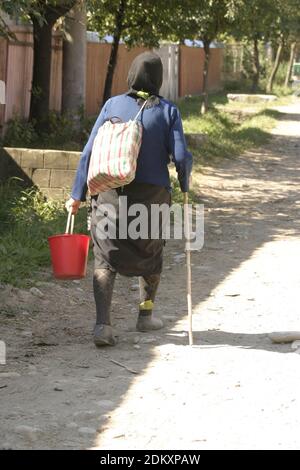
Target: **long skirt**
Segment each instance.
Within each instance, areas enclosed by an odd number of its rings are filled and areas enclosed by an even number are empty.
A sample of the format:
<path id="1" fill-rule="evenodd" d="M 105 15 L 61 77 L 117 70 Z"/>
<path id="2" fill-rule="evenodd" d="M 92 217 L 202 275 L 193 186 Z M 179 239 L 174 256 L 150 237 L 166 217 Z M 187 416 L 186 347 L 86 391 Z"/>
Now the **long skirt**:
<path id="1" fill-rule="evenodd" d="M 132 182 L 128 185 L 101 193 L 92 199 L 91 231 L 95 261 L 95 269 L 107 268 L 126 276 L 143 276 L 162 273 L 162 257 L 165 241 L 163 237 L 163 217 L 158 217 L 156 211 L 155 221 L 151 208 L 163 205 L 170 206 L 171 200 L 169 191 L 164 187 L 143 183 Z M 136 210 L 138 206 L 132 207 L 137 204 L 142 205 L 143 218 L 136 220 L 141 214 Z M 134 235 L 129 228 L 134 226 Z M 156 236 L 153 237 L 153 225 Z M 147 233 L 145 238 L 145 228 Z"/>

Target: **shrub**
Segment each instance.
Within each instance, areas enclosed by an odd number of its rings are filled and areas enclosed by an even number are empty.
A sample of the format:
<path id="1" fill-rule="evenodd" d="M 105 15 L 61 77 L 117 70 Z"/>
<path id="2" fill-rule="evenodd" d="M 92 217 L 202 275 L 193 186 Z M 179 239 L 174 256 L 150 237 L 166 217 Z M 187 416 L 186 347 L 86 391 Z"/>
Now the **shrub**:
<path id="1" fill-rule="evenodd" d="M 18 117 L 15 117 L 9 121 L 6 126 L 6 130 L 5 135 L 1 142 L 3 146 L 23 147 L 24 148 L 28 147 L 32 147 L 37 140 L 38 140 L 38 136 L 35 130 L 35 126 L 34 122 L 29 122 L 25 120 Z"/>

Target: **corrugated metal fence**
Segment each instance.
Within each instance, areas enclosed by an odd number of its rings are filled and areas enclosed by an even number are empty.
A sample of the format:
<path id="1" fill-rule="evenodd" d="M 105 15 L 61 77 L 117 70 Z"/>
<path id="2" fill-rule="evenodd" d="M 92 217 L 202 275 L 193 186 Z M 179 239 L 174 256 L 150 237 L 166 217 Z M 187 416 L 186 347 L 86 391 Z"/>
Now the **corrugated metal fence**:
<path id="1" fill-rule="evenodd" d="M 30 27 L 14 27 L 18 42 L 0 39 L 0 80 L 6 81 L 6 105 L 0 105 L 0 126 L 16 115 L 27 117 L 29 113 L 33 55 L 32 32 Z M 182 46 L 173 45 L 164 45 L 156 52 L 161 56 L 164 66 L 164 81 L 161 91 L 163 96 L 174 101 L 179 97 L 187 95 L 196 95 L 201 93 L 204 56 L 202 48 Z M 111 46 L 103 43 L 88 41 L 87 48 L 86 112 L 87 116 L 97 114 L 100 108 L 108 60 Z M 53 43 L 50 104 L 51 109 L 59 111 L 61 107 L 62 79 L 62 38 L 57 34 L 53 34 Z M 123 93 L 127 88 L 126 79 L 130 65 L 135 56 L 146 50 L 145 48 L 134 48 L 128 51 L 124 45 L 120 45 L 117 64 L 113 82 L 112 95 Z M 221 82 L 223 55 L 223 49 L 213 47 L 211 58 L 208 83 L 210 89 L 217 89 L 221 87 Z"/>

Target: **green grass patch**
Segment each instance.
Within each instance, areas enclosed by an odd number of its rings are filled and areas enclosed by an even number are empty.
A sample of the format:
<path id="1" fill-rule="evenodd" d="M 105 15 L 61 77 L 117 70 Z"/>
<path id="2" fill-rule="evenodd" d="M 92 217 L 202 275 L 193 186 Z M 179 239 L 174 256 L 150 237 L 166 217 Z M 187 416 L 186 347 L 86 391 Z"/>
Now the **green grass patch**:
<path id="1" fill-rule="evenodd" d="M 204 115 L 200 114 L 201 98 L 188 98 L 183 100 L 178 103 L 183 120 L 184 131 L 187 133 L 197 133 L 206 135 L 205 140 L 201 146 L 192 146 L 191 150 L 194 156 L 194 171 L 205 163 L 211 163 L 221 158 L 228 158 L 237 156 L 246 150 L 266 143 L 270 137 L 270 130 L 275 126 L 277 121 L 280 117 L 280 113 L 267 107 L 265 104 L 257 103 L 229 103 L 224 95 L 215 95 L 210 98 L 210 111 Z"/>
<path id="2" fill-rule="evenodd" d="M 7 183 L 0 186 L 0 282 L 8 283 L 20 287 L 30 287 L 37 278 L 39 269 L 50 265 L 50 255 L 47 237 L 55 234 L 64 233 L 65 229 L 67 216 L 62 202 L 47 201 L 36 188 L 24 189 L 17 179 L 12 179 Z M 86 211 L 83 207 L 76 218 L 76 232 L 86 233 Z"/>

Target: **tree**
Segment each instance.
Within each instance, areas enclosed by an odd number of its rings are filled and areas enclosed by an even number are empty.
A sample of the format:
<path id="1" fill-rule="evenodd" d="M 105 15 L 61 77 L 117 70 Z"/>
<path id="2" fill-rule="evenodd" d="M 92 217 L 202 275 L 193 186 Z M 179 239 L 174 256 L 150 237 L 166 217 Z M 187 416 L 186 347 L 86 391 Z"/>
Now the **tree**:
<path id="1" fill-rule="evenodd" d="M 125 15 L 126 15 L 128 6 L 126 0 L 108 1 L 102 1 L 98 2 L 97 0 L 89 2 L 92 11 L 93 11 L 90 23 L 94 26 L 95 30 L 104 36 L 106 34 L 112 34 L 113 39 L 109 61 L 107 67 L 103 96 L 102 100 L 104 104 L 111 95 L 113 76 L 117 61 L 117 55 L 122 33 L 124 32 L 125 26 Z"/>
<path id="2" fill-rule="evenodd" d="M 53 27 L 58 19 L 63 16 L 75 5 L 77 0 L 17 0 L 13 2 L 2 0 L 1 7 L 6 12 L 11 15 L 20 16 L 26 18 L 30 18 L 33 26 L 33 42 L 34 46 L 33 73 L 31 93 L 30 118 L 36 122 L 37 130 L 42 130 L 46 125 L 49 112 L 50 82 L 52 47 L 52 33 Z"/>
<path id="3" fill-rule="evenodd" d="M 87 46 L 86 31 L 86 12 L 84 0 L 78 0 L 76 5 L 68 14 L 65 19 L 65 38 L 63 46 L 63 71 L 62 94 L 62 112 L 71 114 L 75 119 L 78 118 L 78 111 L 84 106 L 85 102 L 86 72 L 86 50 Z"/>
<path id="4" fill-rule="evenodd" d="M 290 45 L 290 55 L 287 69 L 284 86 L 287 88 L 289 85 L 291 78 L 292 73 L 292 69 L 296 55 L 297 51 L 297 41 L 293 40 L 292 41 Z"/>
<path id="5" fill-rule="evenodd" d="M 300 21 L 299 0 L 285 0 L 285 2 L 278 0 L 273 0 L 274 4 L 273 6 L 274 20 L 271 29 L 271 37 L 273 42 L 277 43 L 277 48 L 275 60 L 273 64 L 267 84 L 266 90 L 268 93 L 272 92 L 274 82 L 279 66 L 281 60 L 284 47 L 290 42 L 295 42 L 295 40 L 299 39 L 300 31 Z M 291 54 L 293 55 L 293 48 L 292 46 Z M 290 63 L 290 70 L 292 66 L 292 63 Z"/>
<path id="6" fill-rule="evenodd" d="M 233 24 L 232 33 L 237 40 L 241 40 L 245 39 L 252 42 L 253 46 L 252 65 L 252 92 L 256 92 L 259 84 L 260 74 L 261 70 L 259 52 L 259 44 L 261 41 L 273 43 L 271 44 L 276 47 L 276 55 L 268 79 L 266 89 L 268 93 L 272 92 L 273 85 L 282 57 L 284 48 L 292 34 L 299 34 L 299 26 L 300 22 L 299 17 L 299 4 L 298 0 L 286 0 L 283 2 L 280 0 L 253 0 L 250 2 L 247 0 L 237 0 L 239 3 L 238 13 Z"/>
<path id="7" fill-rule="evenodd" d="M 92 29 L 98 31 L 101 37 L 112 34 L 113 40 L 110 57 L 108 64 L 103 97 L 103 103 L 111 96 L 112 81 L 117 59 L 118 48 L 121 38 L 127 46 L 140 45 L 151 47 L 158 47 L 160 39 L 171 39 L 182 42 L 185 38 L 194 39 L 199 39 L 203 41 L 205 53 L 205 62 L 203 76 L 204 109 L 208 109 L 207 82 L 211 42 L 216 39 L 219 34 L 227 30 L 235 11 L 235 5 L 238 0 L 167 0 L 163 1 L 157 0 L 87 0 L 88 9 L 90 13 L 89 23 Z"/>
<path id="8" fill-rule="evenodd" d="M 272 93 L 274 81 L 279 67 L 282 56 L 283 49 L 284 49 L 285 40 L 285 36 L 282 32 L 279 36 L 278 40 L 278 44 L 276 52 L 275 60 L 271 69 L 271 70 L 267 83 L 266 88 L 266 92 L 268 93 Z"/>
<path id="9" fill-rule="evenodd" d="M 252 84 L 251 91 L 256 92 L 258 88 L 260 78 L 261 68 L 259 52 L 259 44 L 262 40 L 266 41 L 269 35 L 271 26 L 275 19 L 274 8 L 274 0 L 253 0 L 250 2 L 247 0 L 238 0 L 236 15 L 232 24 L 231 32 L 236 40 L 246 40 L 252 42 Z"/>
<path id="10" fill-rule="evenodd" d="M 113 40 L 107 68 L 103 97 L 103 103 L 111 96 L 111 92 L 114 73 L 117 61 L 118 50 L 121 38 L 128 47 L 132 47 L 136 45 L 142 45 L 148 47 L 158 47 L 160 38 L 167 38 L 171 33 L 171 29 L 169 20 L 179 2 L 176 0 L 167 0 L 163 2 L 163 15 L 162 12 L 162 4 L 161 0 L 87 0 L 87 5 L 89 13 L 89 24 L 92 29 L 98 32 L 101 38 L 111 34 Z"/>
<path id="11" fill-rule="evenodd" d="M 208 111 L 208 79 L 210 56 L 210 47 L 212 42 L 217 39 L 220 34 L 227 32 L 236 14 L 237 0 L 188 0 L 184 2 L 178 2 L 177 13 L 172 17 L 173 22 L 174 36 L 181 40 L 188 38 L 196 40 L 201 40 L 203 44 L 205 57 L 203 72 L 203 79 L 202 94 L 203 98 L 202 107 L 202 112 Z"/>
<path id="12" fill-rule="evenodd" d="M 38 130 L 42 130 L 47 127 L 47 121 L 49 113 L 50 83 L 52 48 L 52 33 L 53 27 L 58 19 L 66 14 L 75 4 L 77 0 L 48 0 L 44 1 L 40 0 L 33 0 L 29 2 L 29 15 L 33 25 L 34 50 L 33 73 L 30 112 L 30 119 L 35 120 Z"/>
<path id="13" fill-rule="evenodd" d="M 289 31 L 288 44 L 290 48 L 290 55 L 286 74 L 285 81 L 285 87 L 288 87 L 291 77 L 293 64 L 296 57 L 297 51 L 298 46 L 299 48 L 300 38 L 300 10 L 297 2 L 292 0 L 292 6 L 291 4 L 292 11 L 289 17 Z"/>

